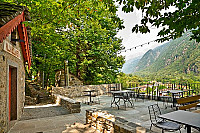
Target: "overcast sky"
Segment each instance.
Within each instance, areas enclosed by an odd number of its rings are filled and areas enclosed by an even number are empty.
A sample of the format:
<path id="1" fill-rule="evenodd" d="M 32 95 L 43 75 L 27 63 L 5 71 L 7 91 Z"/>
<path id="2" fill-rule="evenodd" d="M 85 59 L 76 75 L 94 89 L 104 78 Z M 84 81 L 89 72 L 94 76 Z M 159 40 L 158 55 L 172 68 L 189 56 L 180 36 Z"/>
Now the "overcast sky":
<path id="1" fill-rule="evenodd" d="M 124 20 L 124 24 L 125 28 L 118 33 L 117 36 L 117 37 L 121 37 L 123 39 L 122 43 L 125 47 L 125 49 L 128 49 L 133 47 L 136 46 L 152 41 L 159 38 L 158 36 L 157 38 L 158 31 L 161 29 L 153 28 L 150 31 L 152 32 L 145 34 L 137 33 L 132 33 L 132 27 L 136 24 L 140 24 L 140 20 L 142 19 L 142 12 L 136 9 L 131 13 L 125 13 L 119 8 L 117 13 L 120 18 Z M 144 45 L 143 47 L 137 47 L 137 49 L 133 49 L 125 52 L 120 53 L 123 55 L 125 55 L 126 59 L 127 60 L 128 60 L 135 57 L 142 55 L 150 49 L 152 49 L 158 46 L 162 45 L 162 43 L 153 42 L 148 45 Z"/>

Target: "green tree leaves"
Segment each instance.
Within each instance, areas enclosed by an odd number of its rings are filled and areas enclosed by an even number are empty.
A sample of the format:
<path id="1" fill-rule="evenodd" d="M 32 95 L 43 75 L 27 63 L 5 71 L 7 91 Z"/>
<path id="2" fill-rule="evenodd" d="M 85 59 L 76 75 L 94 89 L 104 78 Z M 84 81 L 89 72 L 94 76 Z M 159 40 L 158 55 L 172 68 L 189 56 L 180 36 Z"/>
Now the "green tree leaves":
<path id="1" fill-rule="evenodd" d="M 137 24 L 133 27 L 132 31 L 138 33 L 138 32 L 143 33 L 145 33 L 150 32 L 149 27 L 147 24 L 151 23 L 151 26 L 155 26 L 156 28 L 160 27 L 164 27 L 163 28 L 158 34 L 161 38 L 156 41 L 161 42 L 163 42 L 167 40 L 174 39 L 181 37 L 183 32 L 190 30 L 193 34 L 193 36 L 191 36 L 191 39 L 196 39 L 197 42 L 200 42 L 200 31 L 199 27 L 200 23 L 200 2 L 197 0 L 189 1 L 191 0 L 137 0 L 118 0 L 116 1 L 120 3 L 119 4 L 123 5 L 122 10 L 127 13 L 132 12 L 134 8 L 137 8 L 138 10 L 142 10 L 143 14 L 143 18 L 141 21 L 141 25 Z M 175 11 L 163 11 L 170 8 L 171 7 L 175 7 Z"/>
<path id="2" fill-rule="evenodd" d="M 116 55 L 118 51 L 124 48 L 121 43 L 121 39 L 115 37 L 118 31 L 123 28 L 122 21 L 116 16 L 116 8 L 113 1 L 109 1 L 109 8 L 103 1 L 86 0 L 77 0 L 79 1 L 72 0 L 68 1 L 62 0 L 30 0 L 20 0 L 16 3 L 28 6 L 32 20 L 28 25 L 31 26 L 33 50 L 33 68 L 32 70 L 38 73 L 44 71 L 45 77 L 46 85 L 54 83 L 54 78 L 55 70 L 64 68 L 64 60 L 68 60 L 69 68 L 70 72 L 83 80 L 85 84 L 90 84 L 109 83 L 113 82 L 124 62 L 124 57 Z"/>

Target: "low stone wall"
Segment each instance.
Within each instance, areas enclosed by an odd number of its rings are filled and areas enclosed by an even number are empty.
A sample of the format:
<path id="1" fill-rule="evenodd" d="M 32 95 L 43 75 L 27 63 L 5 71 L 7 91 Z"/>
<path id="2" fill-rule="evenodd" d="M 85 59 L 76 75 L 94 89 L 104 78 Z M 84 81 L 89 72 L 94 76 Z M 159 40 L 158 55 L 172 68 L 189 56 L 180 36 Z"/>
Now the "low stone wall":
<path id="1" fill-rule="evenodd" d="M 89 109 L 91 110 L 86 110 L 86 124 L 90 124 L 90 126 L 97 130 L 97 131 L 107 133 L 148 133 L 152 132 L 152 131 L 141 126 L 132 122 L 128 122 L 128 121 L 124 119 L 119 117 L 115 117 L 115 116 L 110 114 L 106 111 L 104 111 L 93 109 Z"/>
<path id="2" fill-rule="evenodd" d="M 86 124 L 90 124 L 91 128 L 92 127 L 100 132 L 107 132 L 114 133 L 114 128 L 113 123 L 115 122 L 115 118 L 114 115 L 109 114 L 107 111 L 98 111 L 91 109 L 90 110 L 86 110 Z"/>
<path id="3" fill-rule="evenodd" d="M 58 99 L 55 101 L 63 107 L 67 109 L 67 111 L 68 109 L 70 113 L 80 113 L 81 109 L 81 107 L 80 102 L 78 102 L 74 100 L 67 97 L 66 97 L 59 95 L 53 95 Z"/>
<path id="4" fill-rule="evenodd" d="M 91 85 L 77 86 L 61 87 L 53 87 L 52 90 L 52 94 L 56 94 L 71 98 L 84 96 L 84 92 L 82 91 L 89 90 L 98 90 L 100 95 L 105 94 L 109 91 L 109 87 L 113 87 L 116 86 L 116 84 L 102 84 L 100 85 Z M 117 84 L 117 87 L 119 89 L 121 89 L 121 85 L 119 84 Z"/>

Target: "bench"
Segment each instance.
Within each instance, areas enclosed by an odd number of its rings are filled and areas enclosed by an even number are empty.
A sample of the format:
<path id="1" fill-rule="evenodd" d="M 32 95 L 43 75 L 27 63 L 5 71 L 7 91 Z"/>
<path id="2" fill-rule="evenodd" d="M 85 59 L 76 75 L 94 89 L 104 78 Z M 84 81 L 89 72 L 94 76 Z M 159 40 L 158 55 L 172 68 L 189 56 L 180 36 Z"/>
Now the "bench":
<path id="1" fill-rule="evenodd" d="M 200 103 L 199 98 L 200 100 L 200 95 L 194 95 L 196 96 L 192 96 L 183 98 L 177 99 L 177 104 L 179 105 L 178 108 L 180 110 L 184 110 L 189 109 L 195 107 L 196 107 L 198 106 L 196 105 Z"/>
<path id="2" fill-rule="evenodd" d="M 70 113 L 80 113 L 81 109 L 80 110 L 81 107 L 80 102 L 78 102 L 73 99 L 63 96 L 56 94 L 53 95 L 57 98 L 56 102 L 60 104 L 60 105 L 68 110 L 69 110 Z"/>

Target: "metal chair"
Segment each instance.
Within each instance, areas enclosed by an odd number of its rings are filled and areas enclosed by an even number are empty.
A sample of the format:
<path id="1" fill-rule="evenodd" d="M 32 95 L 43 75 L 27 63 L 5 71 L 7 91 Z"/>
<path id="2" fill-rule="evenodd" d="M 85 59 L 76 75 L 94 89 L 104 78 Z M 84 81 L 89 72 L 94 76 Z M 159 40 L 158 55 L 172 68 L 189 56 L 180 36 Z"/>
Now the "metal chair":
<path id="1" fill-rule="evenodd" d="M 124 102 L 125 108 L 126 110 L 126 103 L 130 103 L 131 107 L 135 106 L 134 105 L 133 101 L 131 97 L 132 97 L 132 92 L 125 92 L 127 93 L 123 93 L 123 97 L 122 98 Z"/>
<path id="2" fill-rule="evenodd" d="M 150 129 L 151 131 L 152 125 L 153 125 L 158 128 L 161 128 L 162 129 L 162 133 L 164 133 L 164 130 L 171 132 L 173 132 L 179 130 L 180 132 L 181 133 L 180 129 L 181 127 L 181 125 L 177 123 L 169 121 L 165 121 L 165 120 L 158 117 L 160 114 L 161 116 L 161 112 L 159 107 L 158 104 L 154 104 L 149 106 L 148 107 L 150 118 L 151 124 Z"/>
<path id="3" fill-rule="evenodd" d="M 100 94 L 98 90 L 95 90 L 95 91 L 91 97 L 93 98 L 93 102 L 99 104 L 100 104 Z"/>

